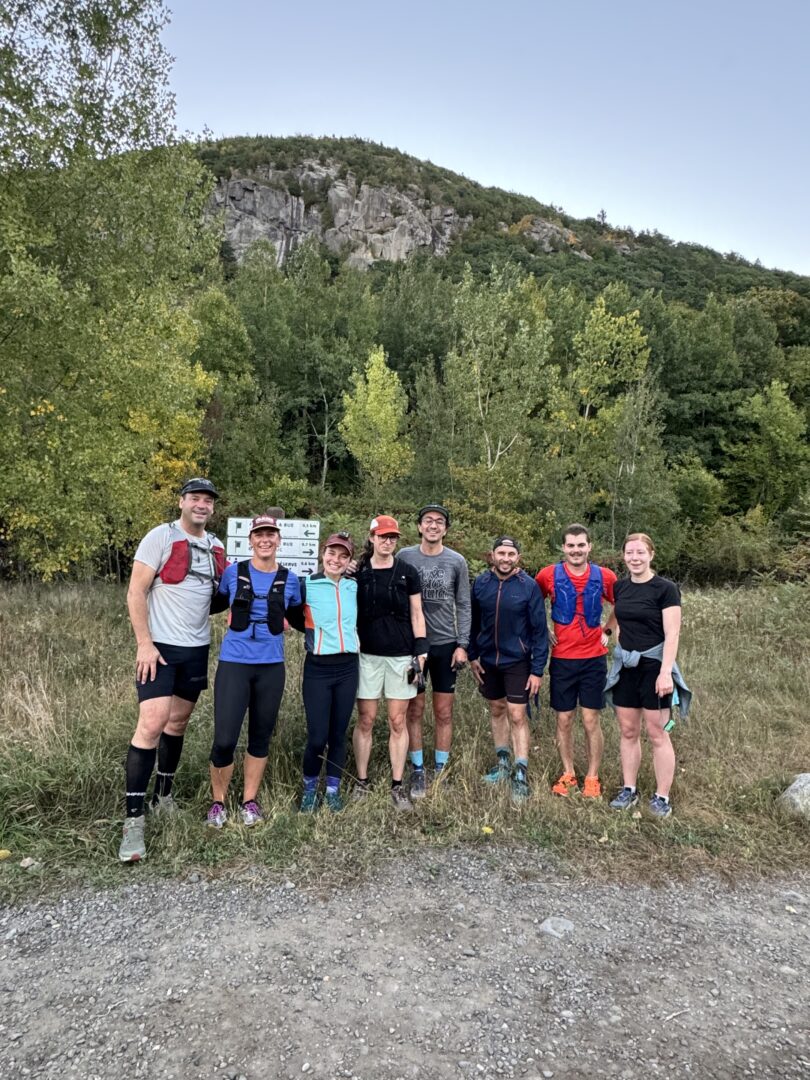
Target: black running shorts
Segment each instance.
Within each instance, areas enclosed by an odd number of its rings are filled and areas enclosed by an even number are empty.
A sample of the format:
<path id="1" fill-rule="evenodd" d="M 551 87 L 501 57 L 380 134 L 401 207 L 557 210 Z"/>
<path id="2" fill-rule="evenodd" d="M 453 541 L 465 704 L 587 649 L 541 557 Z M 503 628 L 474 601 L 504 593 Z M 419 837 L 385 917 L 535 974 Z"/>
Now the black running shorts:
<path id="1" fill-rule="evenodd" d="M 157 643 L 155 645 L 166 663 L 162 664 L 158 661 L 155 679 L 143 683 L 135 682 L 139 702 L 158 698 L 175 696 L 195 704 L 200 694 L 208 685 L 208 666 L 209 646 L 181 646 Z"/>

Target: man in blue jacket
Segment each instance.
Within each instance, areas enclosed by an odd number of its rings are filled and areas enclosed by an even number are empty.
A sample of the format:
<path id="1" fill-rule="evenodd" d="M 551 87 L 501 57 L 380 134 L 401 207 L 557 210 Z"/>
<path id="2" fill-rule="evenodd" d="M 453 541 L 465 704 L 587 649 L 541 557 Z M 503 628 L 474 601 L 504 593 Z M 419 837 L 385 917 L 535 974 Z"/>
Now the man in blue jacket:
<path id="1" fill-rule="evenodd" d="M 514 537 L 502 536 L 494 541 L 491 556 L 492 568 L 477 577 L 472 588 L 472 622 L 469 655 L 471 669 L 482 694 L 488 701 L 497 762 L 484 777 L 486 782 L 494 784 L 511 780 L 512 800 L 519 805 L 529 797 L 527 777 L 530 736 L 527 715 L 528 699 L 538 692 L 548 655 L 548 633 L 543 598 L 537 583 L 519 567 L 520 547 Z M 510 746 L 514 753 L 514 767 L 511 761 Z"/>

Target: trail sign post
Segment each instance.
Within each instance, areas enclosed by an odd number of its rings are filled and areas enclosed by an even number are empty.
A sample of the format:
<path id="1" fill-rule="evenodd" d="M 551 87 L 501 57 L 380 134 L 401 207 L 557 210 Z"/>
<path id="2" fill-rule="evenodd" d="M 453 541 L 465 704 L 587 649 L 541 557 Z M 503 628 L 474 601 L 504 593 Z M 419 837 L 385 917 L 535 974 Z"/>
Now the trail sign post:
<path id="1" fill-rule="evenodd" d="M 278 519 L 281 536 L 281 542 L 277 555 L 278 562 L 299 576 L 309 576 L 317 570 L 320 522 L 315 519 Z M 226 551 L 229 562 L 252 557 L 252 549 L 249 543 L 249 534 L 251 518 L 239 518 L 233 517 L 228 519 Z"/>

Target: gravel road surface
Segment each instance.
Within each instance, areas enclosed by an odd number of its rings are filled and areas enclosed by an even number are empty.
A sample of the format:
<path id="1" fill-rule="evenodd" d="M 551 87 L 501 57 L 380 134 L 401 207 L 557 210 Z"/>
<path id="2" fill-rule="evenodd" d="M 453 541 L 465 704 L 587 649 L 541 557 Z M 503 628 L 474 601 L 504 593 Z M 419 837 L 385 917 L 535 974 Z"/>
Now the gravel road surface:
<path id="1" fill-rule="evenodd" d="M 810 880 L 728 885 L 708 878 L 658 889 L 591 884 L 539 856 L 494 850 L 434 852 L 382 868 L 372 882 L 321 891 L 263 876 L 226 883 L 200 880 L 138 883 L 138 867 L 132 867 L 133 884 L 122 889 L 0 909 L 0 1076 L 227 1080 L 312 1077 L 369 1080 L 516 1078 L 810 1077 Z"/>

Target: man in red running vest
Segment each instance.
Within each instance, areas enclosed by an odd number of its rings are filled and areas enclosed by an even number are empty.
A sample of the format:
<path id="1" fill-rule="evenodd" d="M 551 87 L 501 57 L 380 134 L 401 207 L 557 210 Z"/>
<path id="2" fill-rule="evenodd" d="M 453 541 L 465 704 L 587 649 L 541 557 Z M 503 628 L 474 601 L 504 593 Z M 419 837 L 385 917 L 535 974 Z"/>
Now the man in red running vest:
<path id="1" fill-rule="evenodd" d="M 147 787 L 157 760 L 157 774 L 151 810 L 169 812 L 174 808 L 170 789 L 180 757 L 185 730 L 200 693 L 207 687 L 210 605 L 225 566 L 225 550 L 221 542 L 205 528 L 212 515 L 218 493 L 209 479 L 194 478 L 181 487 L 178 520 L 153 528 L 142 540 L 135 554 L 127 599 L 129 614 L 137 643 L 135 674 L 140 714 L 126 760 L 126 819 L 118 858 L 123 862 L 137 862 L 145 857 L 144 830 L 144 806 Z"/>
<path id="2" fill-rule="evenodd" d="M 582 524 L 572 524 L 565 530 L 562 547 L 563 559 L 554 565 L 544 567 L 535 577 L 544 597 L 551 597 L 553 628 L 550 638 L 553 645 L 549 670 L 551 706 L 557 717 L 556 740 L 564 772 L 552 787 L 553 794 L 564 796 L 580 791 L 574 767 L 573 722 L 578 703 L 581 707 L 588 754 L 588 769 L 582 789 L 584 797 L 599 798 L 602 792 L 598 775 L 603 752 L 603 738 L 600 721 L 606 675 L 607 644 L 610 631 L 603 630 L 602 621 L 603 600 L 613 605 L 616 576 L 610 569 L 594 565 L 589 560 L 592 545 L 588 531 Z"/>

